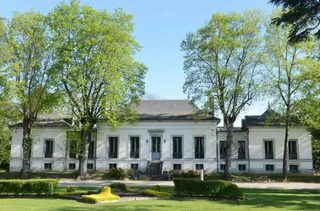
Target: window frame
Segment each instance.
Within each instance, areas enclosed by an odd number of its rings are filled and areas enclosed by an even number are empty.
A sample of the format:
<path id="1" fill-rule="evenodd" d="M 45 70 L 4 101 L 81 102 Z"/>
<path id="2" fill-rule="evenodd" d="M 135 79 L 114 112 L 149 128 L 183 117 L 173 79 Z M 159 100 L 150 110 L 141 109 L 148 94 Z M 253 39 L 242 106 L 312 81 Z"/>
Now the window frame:
<path id="1" fill-rule="evenodd" d="M 52 166 L 53 166 L 52 162 L 45 162 L 43 168 L 44 166 L 44 170 L 49 170 L 49 171 L 53 170 Z M 50 167 L 51 168 L 46 168 L 46 165 L 49 165 Z"/>
<path id="2" fill-rule="evenodd" d="M 225 159 L 226 157 L 227 143 L 227 141 L 225 140 L 219 140 L 219 158 L 221 159 Z M 222 143 L 225 143 L 225 152 L 223 153 L 221 152 L 222 150 L 221 151 L 222 147 Z M 221 155 L 225 154 L 224 155 L 224 156 Z"/>
<path id="3" fill-rule="evenodd" d="M 273 164 L 265 164 L 265 171 L 268 172 L 274 172 L 275 170 L 275 165 Z M 272 166 L 272 168 L 270 169 L 267 168 L 267 166 L 270 167 Z M 272 170 L 271 171 L 271 169 L 272 169 Z"/>
<path id="4" fill-rule="evenodd" d="M 109 138 L 107 140 L 108 144 L 108 151 L 107 149 L 108 154 L 108 158 L 111 159 L 118 159 L 119 153 L 119 144 L 120 140 L 119 136 L 113 135 L 115 136 L 111 135 L 107 137 Z M 110 149 L 111 151 L 110 142 L 110 138 L 116 138 L 117 142 L 116 146 L 117 146 L 116 152 L 113 152 L 113 154 L 117 155 L 115 156 L 110 156 L 111 154 Z"/>
<path id="5" fill-rule="evenodd" d="M 44 158 L 46 159 L 50 159 L 54 157 L 54 139 L 50 138 L 45 138 L 44 141 L 44 150 L 43 148 L 44 152 Z M 47 157 L 47 154 L 46 149 L 47 145 L 46 143 L 48 142 L 52 142 L 51 152 L 51 156 L 49 157 Z"/>
<path id="6" fill-rule="evenodd" d="M 238 145 L 238 151 L 237 149 L 238 153 L 238 159 L 241 160 L 245 160 L 247 156 L 246 143 L 246 141 L 244 140 L 239 140 L 237 141 Z M 243 146 L 243 151 L 245 152 L 241 153 L 240 152 L 240 142 L 245 144 Z"/>
<path id="7" fill-rule="evenodd" d="M 298 150 L 298 145 L 299 147 L 298 143 L 298 139 L 289 139 L 288 144 L 288 159 L 291 160 L 298 160 L 298 153 L 299 155 Z M 290 143 L 293 143 L 291 142 L 295 142 L 295 151 L 297 152 L 293 153 L 290 153 Z M 292 157 L 289 156 L 293 154 L 294 154 L 296 155 L 292 158 Z"/>
<path id="8" fill-rule="evenodd" d="M 110 167 L 108 169 L 118 168 L 118 167 L 117 163 L 108 163 L 108 167 Z M 116 167 L 113 167 L 114 166 Z"/>
<path id="9" fill-rule="evenodd" d="M 68 163 L 68 170 L 76 170 L 76 163 Z M 70 165 L 74 165 L 74 168 L 70 168 Z"/>
<path id="10" fill-rule="evenodd" d="M 200 163 L 196 163 L 195 166 L 195 170 L 201 171 L 199 170 L 204 170 L 204 164 Z M 199 166 L 200 168 L 198 168 Z M 201 167 L 202 167 L 203 168 L 201 168 Z"/>
<path id="11" fill-rule="evenodd" d="M 96 152 L 95 154 L 96 150 L 96 142 L 95 140 L 91 140 L 90 144 L 89 142 L 88 153 L 88 159 L 95 159 L 96 157 Z M 90 153 L 90 151 L 92 148 L 92 153 Z"/>
<path id="12" fill-rule="evenodd" d="M 136 135 L 130 135 L 129 138 L 129 157 L 132 159 L 139 159 L 140 157 L 141 144 L 141 140 L 140 136 Z M 137 138 L 138 148 L 137 152 L 132 152 L 132 138 Z"/>
<path id="13" fill-rule="evenodd" d="M 182 164 L 180 163 L 173 163 L 172 168 L 174 170 L 178 170 L 176 171 L 182 170 Z M 179 166 L 179 168 L 174 168 L 178 166 Z"/>
<path id="14" fill-rule="evenodd" d="M 183 157 L 183 135 L 173 135 L 172 138 L 172 158 L 175 159 L 182 159 Z M 174 150 L 174 146 L 175 138 L 180 138 L 181 143 L 180 141 L 181 152 L 179 153 L 180 152 L 175 152 Z M 179 146 L 179 144 L 176 145 Z M 176 148 L 179 149 L 179 147 Z"/>
<path id="15" fill-rule="evenodd" d="M 238 164 L 238 171 L 243 172 L 247 171 L 247 167 L 246 169 L 247 165 L 245 164 Z M 243 167 L 245 168 L 240 168 L 240 166 Z"/>
<path id="16" fill-rule="evenodd" d="M 264 159 L 268 160 L 272 160 L 275 159 L 275 146 L 274 142 L 275 143 L 274 139 L 264 139 L 263 142 L 263 146 L 264 152 L 263 150 L 264 155 Z M 271 156 L 269 157 L 269 154 L 271 155 L 271 153 L 270 153 L 265 152 L 267 151 L 266 144 L 267 142 L 271 142 L 272 143 L 272 159 Z"/>
<path id="17" fill-rule="evenodd" d="M 194 145 L 194 159 L 205 159 L 205 155 L 206 147 L 205 145 L 206 141 L 205 141 L 206 139 L 204 135 L 197 135 L 193 136 L 194 143 L 193 147 Z M 197 141 L 197 138 L 202 138 L 203 140 L 203 152 L 201 152 L 201 145 L 199 145 L 200 152 L 198 152 L 197 148 L 196 150 L 197 143 L 196 145 Z"/>

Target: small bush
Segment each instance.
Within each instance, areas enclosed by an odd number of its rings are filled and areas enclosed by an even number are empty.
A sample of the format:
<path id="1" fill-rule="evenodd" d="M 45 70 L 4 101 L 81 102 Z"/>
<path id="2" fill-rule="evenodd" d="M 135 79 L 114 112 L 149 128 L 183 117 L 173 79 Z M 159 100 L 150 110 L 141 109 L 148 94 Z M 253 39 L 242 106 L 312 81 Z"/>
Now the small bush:
<path id="1" fill-rule="evenodd" d="M 200 177 L 199 173 L 197 171 L 193 170 L 183 171 L 185 170 L 174 170 L 172 171 L 173 177 L 184 178 L 195 178 Z"/>
<path id="2" fill-rule="evenodd" d="M 9 180 L 0 180 L 0 194 L 16 194 L 14 195 L 23 194 L 34 194 L 32 193 L 41 194 L 52 194 L 57 184 L 57 180 L 55 179 L 30 179 L 26 180 L 20 179 L 13 179 Z"/>
<path id="3" fill-rule="evenodd" d="M 175 192 L 177 195 L 186 196 L 203 196 L 207 197 L 226 198 L 243 198 L 244 196 L 242 192 L 238 187 L 238 186 L 230 182 L 221 180 L 203 181 L 195 179 L 174 179 L 174 184 Z"/>
<path id="4" fill-rule="evenodd" d="M 146 189 L 141 192 L 145 195 L 154 197 L 161 198 L 170 197 L 171 195 L 170 193 L 164 192 L 156 191 L 152 189 Z"/>
<path id="5" fill-rule="evenodd" d="M 114 183 L 109 186 L 113 189 L 114 189 L 122 191 L 129 191 L 129 187 L 124 183 Z"/>
<path id="6" fill-rule="evenodd" d="M 162 191 L 159 189 L 161 189 L 159 185 L 156 185 L 151 188 L 151 189 L 155 191 Z"/>
<path id="7" fill-rule="evenodd" d="M 123 179 L 128 178 L 133 176 L 133 172 L 132 169 L 128 169 L 116 168 L 113 168 L 109 169 L 107 173 L 108 177 L 119 179 Z"/>
<path id="8" fill-rule="evenodd" d="M 69 192 L 73 192 L 71 193 L 75 192 L 75 188 L 73 187 L 68 187 L 66 191 Z"/>

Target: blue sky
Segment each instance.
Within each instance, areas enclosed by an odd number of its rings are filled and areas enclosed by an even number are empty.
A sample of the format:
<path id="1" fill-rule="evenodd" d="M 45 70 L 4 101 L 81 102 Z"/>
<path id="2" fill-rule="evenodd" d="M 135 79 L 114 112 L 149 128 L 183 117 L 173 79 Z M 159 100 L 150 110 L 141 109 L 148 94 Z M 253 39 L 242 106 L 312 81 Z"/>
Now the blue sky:
<path id="1" fill-rule="evenodd" d="M 187 97 L 182 90 L 185 77 L 183 71 L 183 54 L 180 50 L 180 44 L 188 32 L 193 32 L 204 25 L 210 18 L 213 13 L 218 12 L 224 13 L 237 12 L 241 12 L 250 9 L 260 9 L 268 14 L 273 10 L 273 6 L 266 0 L 82 0 L 82 3 L 89 5 L 96 9 L 105 9 L 112 12 L 117 8 L 123 8 L 123 10 L 133 16 L 134 28 L 134 36 L 142 47 L 141 51 L 136 54 L 136 58 L 148 67 L 148 72 L 146 76 L 146 92 L 162 99 L 186 99 Z M 10 18 L 14 11 L 22 12 L 31 10 L 40 12 L 46 14 L 58 4 L 61 0 L 9 0 L 11 1 L 0 0 L 0 16 Z M 245 114 L 259 114 L 263 112 L 266 107 L 265 103 L 258 102 L 253 104 L 250 108 L 243 112 L 240 118 Z M 241 122 L 237 121 L 238 126 Z"/>

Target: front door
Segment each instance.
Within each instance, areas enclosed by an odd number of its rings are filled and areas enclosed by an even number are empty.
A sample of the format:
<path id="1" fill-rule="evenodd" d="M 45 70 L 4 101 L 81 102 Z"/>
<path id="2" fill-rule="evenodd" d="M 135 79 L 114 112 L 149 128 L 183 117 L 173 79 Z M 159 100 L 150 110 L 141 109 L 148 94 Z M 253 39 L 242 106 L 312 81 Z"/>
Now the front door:
<path id="1" fill-rule="evenodd" d="M 161 141 L 161 137 L 152 137 L 152 160 L 160 160 L 160 154 L 161 156 L 160 151 Z"/>

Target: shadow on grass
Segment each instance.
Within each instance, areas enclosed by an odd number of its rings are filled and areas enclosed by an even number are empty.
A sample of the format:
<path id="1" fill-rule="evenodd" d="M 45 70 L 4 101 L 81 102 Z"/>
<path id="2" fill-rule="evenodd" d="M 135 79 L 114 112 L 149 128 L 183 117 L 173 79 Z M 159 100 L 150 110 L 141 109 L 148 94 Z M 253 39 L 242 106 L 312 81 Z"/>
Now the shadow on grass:
<path id="1" fill-rule="evenodd" d="M 294 190 L 264 190 L 246 189 L 244 190 L 247 200 L 243 202 L 229 201 L 222 201 L 223 204 L 226 204 L 236 206 L 243 204 L 250 206 L 252 208 L 271 208 L 295 210 L 320 210 L 320 190 L 298 190 L 300 191 Z"/>

